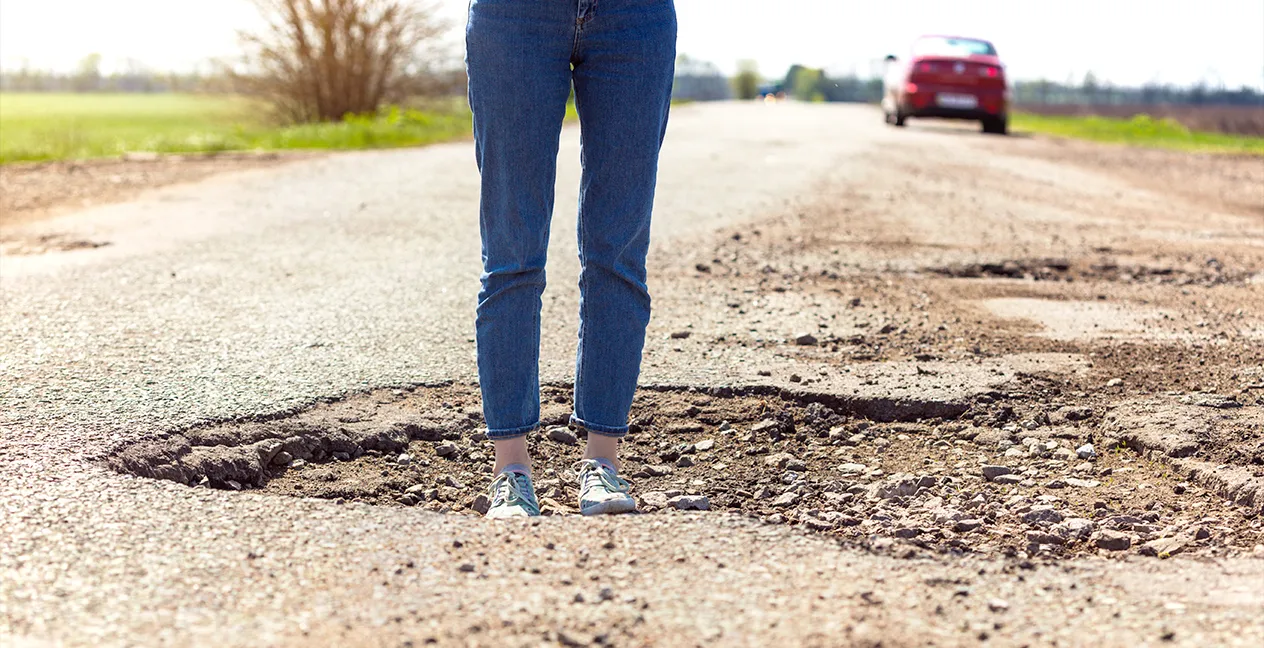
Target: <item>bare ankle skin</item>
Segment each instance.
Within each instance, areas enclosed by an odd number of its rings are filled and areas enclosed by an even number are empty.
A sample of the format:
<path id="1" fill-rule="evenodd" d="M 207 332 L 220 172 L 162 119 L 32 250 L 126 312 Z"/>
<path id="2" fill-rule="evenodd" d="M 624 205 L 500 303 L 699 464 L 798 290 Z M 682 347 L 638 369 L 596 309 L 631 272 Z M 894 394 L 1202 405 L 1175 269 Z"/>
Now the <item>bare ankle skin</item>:
<path id="1" fill-rule="evenodd" d="M 590 432 L 588 435 L 584 459 L 605 459 L 613 463 L 617 469 L 621 468 L 621 465 L 617 458 L 620 440 L 617 438 L 595 434 Z"/>
<path id="2" fill-rule="evenodd" d="M 513 439 L 494 441 L 495 461 L 494 473 L 498 475 L 505 467 L 516 464 L 526 465 L 530 468 L 531 461 L 525 436 Z"/>

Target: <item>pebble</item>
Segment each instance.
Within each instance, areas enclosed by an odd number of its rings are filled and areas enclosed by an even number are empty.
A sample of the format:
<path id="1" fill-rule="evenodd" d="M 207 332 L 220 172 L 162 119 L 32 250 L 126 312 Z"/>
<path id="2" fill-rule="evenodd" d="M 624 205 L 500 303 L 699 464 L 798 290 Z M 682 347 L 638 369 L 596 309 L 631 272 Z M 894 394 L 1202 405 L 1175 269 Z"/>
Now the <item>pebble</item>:
<path id="1" fill-rule="evenodd" d="M 695 465 L 693 459 L 687 456 L 681 456 L 677 461 L 675 465 L 680 468 L 686 468 L 691 467 Z"/>
<path id="2" fill-rule="evenodd" d="M 835 527 L 835 523 L 825 520 L 809 516 L 803 519 L 803 523 L 810 528 L 817 531 L 827 531 L 832 529 Z"/>
<path id="3" fill-rule="evenodd" d="M 566 445 L 576 445 L 578 442 L 576 435 L 568 428 L 564 426 L 558 426 L 551 428 L 548 432 L 548 438 L 552 441 Z"/>
<path id="4" fill-rule="evenodd" d="M 1110 379 L 1106 384 L 1107 387 L 1117 387 L 1123 385 L 1123 380 L 1119 378 Z"/>
<path id="5" fill-rule="evenodd" d="M 1032 544 L 1045 545 L 1063 545 L 1068 539 L 1064 536 L 1051 530 L 1050 532 L 1040 531 L 1028 531 L 1026 535 L 1027 541 Z"/>
<path id="6" fill-rule="evenodd" d="M 603 586 L 599 591 L 598 595 L 598 599 L 602 601 L 609 601 L 615 599 L 615 594 L 613 589 L 609 586 Z"/>
<path id="7" fill-rule="evenodd" d="M 668 503 L 673 508 L 684 511 L 706 511 L 710 510 L 709 500 L 706 496 L 696 495 L 680 495 L 670 499 Z"/>
<path id="8" fill-rule="evenodd" d="M 781 508 L 782 507 L 789 507 L 798 503 L 801 499 L 801 495 L 795 492 L 787 492 L 779 496 L 772 501 L 772 506 Z"/>
<path id="9" fill-rule="evenodd" d="M 1079 459 L 1088 460 L 1092 459 L 1096 457 L 1094 445 L 1090 443 L 1077 448 L 1076 453 Z"/>
<path id="10" fill-rule="evenodd" d="M 1092 480 L 1087 480 L 1076 478 L 1066 478 L 1065 481 L 1067 485 L 1079 488 L 1095 488 L 1101 485 L 1100 481 Z"/>
<path id="11" fill-rule="evenodd" d="M 1064 517 L 1062 514 L 1051 506 L 1036 506 L 1022 516 L 1022 520 L 1026 523 L 1031 525 L 1047 523 L 1051 524 L 1055 524 L 1063 521 Z"/>
<path id="12" fill-rule="evenodd" d="M 435 447 L 436 454 L 440 457 L 448 457 L 457 454 L 459 448 L 455 443 L 448 441 L 450 442 L 444 442 Z"/>
<path id="13" fill-rule="evenodd" d="M 805 333 L 796 337 L 795 341 L 798 346 L 814 346 L 818 344 L 818 339 L 811 334 Z"/>
<path id="14" fill-rule="evenodd" d="M 697 451 L 702 452 L 708 451 L 714 448 L 715 443 L 714 440 L 707 439 L 699 442 L 694 446 Z"/>
<path id="15" fill-rule="evenodd" d="M 288 452 L 284 451 L 280 451 L 271 459 L 271 464 L 277 466 L 282 466 L 289 465 L 293 460 L 293 456 Z"/>
<path id="16" fill-rule="evenodd" d="M 308 462 L 303 459 L 295 459 L 290 465 L 291 468 L 299 469 L 305 467 Z"/>
<path id="17" fill-rule="evenodd" d="M 1145 555 L 1166 558 L 1178 554 L 1185 549 L 1191 539 L 1190 537 L 1168 537 L 1152 540 L 1142 545 L 1140 549 L 1141 553 Z"/>
<path id="18" fill-rule="evenodd" d="M 449 475 L 444 478 L 444 485 L 451 488 L 460 489 L 464 488 L 463 484 L 453 476 Z"/>
<path id="19" fill-rule="evenodd" d="M 1003 475 L 1008 475 L 1012 473 L 1012 471 L 1009 467 L 997 465 L 984 465 L 982 468 L 982 474 L 984 478 L 990 481 L 995 481 L 996 478 Z"/>
<path id="20" fill-rule="evenodd" d="M 992 480 L 995 483 L 1005 485 L 1021 484 L 1026 480 L 1020 475 L 1008 474 L 998 476 Z"/>
<path id="21" fill-rule="evenodd" d="M 458 567 L 461 572 L 469 573 L 475 571 L 475 565 L 471 563 L 463 563 Z"/>
<path id="22" fill-rule="evenodd" d="M 1129 549 L 1132 543 L 1131 537 L 1125 533 L 1108 530 L 1103 530 L 1098 533 L 1094 539 L 1094 543 L 1097 547 L 1111 551 L 1121 551 Z"/>
<path id="23" fill-rule="evenodd" d="M 1008 602 L 1002 599 L 992 599 L 988 601 L 989 609 L 994 612 L 1000 612 L 1008 610 L 1009 606 Z"/>
<path id="24" fill-rule="evenodd" d="M 771 455 L 765 458 L 764 461 L 765 465 L 775 467 L 779 470 L 785 470 L 790 462 L 797 460 L 793 455 L 784 452 Z"/>
<path id="25" fill-rule="evenodd" d="M 406 453 L 401 453 L 396 459 L 396 463 L 402 465 L 407 465 L 413 462 L 413 458 L 410 454 Z"/>
<path id="26" fill-rule="evenodd" d="M 659 491 L 653 491 L 641 495 L 641 501 L 645 506 L 656 509 L 666 508 L 669 504 L 670 499 L 665 492 Z"/>
<path id="27" fill-rule="evenodd" d="M 965 519 L 957 521 L 953 526 L 953 530 L 960 533 L 971 532 L 976 530 L 982 527 L 984 523 L 982 519 L 975 518 L 973 519 Z"/>
<path id="28" fill-rule="evenodd" d="M 839 466 L 839 471 L 846 475 L 855 475 L 864 473 L 869 469 L 864 464 L 852 463 L 845 463 Z"/>
<path id="29" fill-rule="evenodd" d="M 691 331 L 678 331 L 670 333 L 670 338 L 679 340 L 688 339 L 691 335 Z"/>
<path id="30" fill-rule="evenodd" d="M 486 494 L 480 494 L 473 499 L 473 500 L 468 507 L 482 515 L 486 515 L 490 507 L 491 502 Z"/>
<path id="31" fill-rule="evenodd" d="M 1060 525 L 1067 530 L 1069 537 L 1078 540 L 1086 540 L 1091 536 L 1095 529 L 1095 524 L 1091 520 L 1084 518 L 1068 518 Z"/>

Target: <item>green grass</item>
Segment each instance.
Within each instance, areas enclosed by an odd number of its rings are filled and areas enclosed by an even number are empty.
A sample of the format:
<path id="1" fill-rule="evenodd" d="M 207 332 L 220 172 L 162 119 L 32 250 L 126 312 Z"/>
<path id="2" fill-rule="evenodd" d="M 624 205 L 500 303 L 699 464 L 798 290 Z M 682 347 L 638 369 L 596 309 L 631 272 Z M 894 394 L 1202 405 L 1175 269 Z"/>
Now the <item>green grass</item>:
<path id="1" fill-rule="evenodd" d="M 470 115 L 462 102 L 433 106 L 423 110 L 391 108 L 378 115 L 350 117 L 342 122 L 286 126 L 271 124 L 265 107 L 247 98 L 220 95 L 0 93 L 0 163 L 110 157 L 133 151 L 178 153 L 265 149 L 351 149 L 414 146 L 455 139 L 470 134 Z"/>
<path id="2" fill-rule="evenodd" d="M 1169 119 L 1157 120 L 1145 115 L 1124 119 L 1096 117 L 1069 117 L 1016 114 L 1011 119 L 1013 129 L 1102 142 L 1191 151 L 1264 155 L 1264 138 L 1191 131 L 1176 121 Z"/>

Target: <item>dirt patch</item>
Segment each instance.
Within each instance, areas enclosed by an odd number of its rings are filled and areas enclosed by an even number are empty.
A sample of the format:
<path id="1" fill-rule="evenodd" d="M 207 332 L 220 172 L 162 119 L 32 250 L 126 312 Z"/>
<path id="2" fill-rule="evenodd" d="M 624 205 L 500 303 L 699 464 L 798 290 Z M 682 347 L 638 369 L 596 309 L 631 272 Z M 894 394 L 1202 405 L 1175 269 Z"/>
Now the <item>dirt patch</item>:
<path id="1" fill-rule="evenodd" d="M 227 153 L 208 155 L 134 155 L 119 159 L 11 164 L 0 166 L 0 227 L 10 227 L 71 210 L 128 199 L 148 189 L 180 183 L 196 181 L 221 172 L 267 167 L 299 159 L 312 158 L 317 153 Z M 38 246 L 5 250 L 11 253 L 37 253 Z"/>
<path id="2" fill-rule="evenodd" d="M 1217 555 L 1248 553 L 1264 539 L 1259 516 L 1264 501 L 1229 501 L 1196 484 L 1160 457 L 1141 456 L 1096 431 L 1102 415 L 1092 408 L 1056 406 L 1031 421 L 1017 421 L 1004 396 L 982 398 L 963 420 L 932 419 L 878 422 L 826 404 L 830 397 L 760 389 L 643 389 L 634 406 L 632 431 L 625 443 L 623 472 L 632 480 L 644 514 L 700 509 L 738 513 L 907 557 L 939 552 L 1061 557 L 1083 554 L 1168 556 L 1178 553 Z M 482 430 L 477 388 L 454 384 L 442 387 L 379 391 L 277 420 L 204 427 L 168 438 L 133 444 L 105 460 L 115 470 L 203 487 L 358 501 L 391 506 L 419 506 L 441 513 L 477 515 L 486 509 L 493 454 Z M 582 454 L 582 432 L 550 426 L 531 437 L 538 493 L 546 515 L 574 515 L 577 492 L 570 467 Z M 554 385 L 543 389 L 545 425 L 560 426 L 570 414 L 570 388 Z"/>
<path id="3" fill-rule="evenodd" d="M 1134 337 L 1145 335 L 1149 340 L 1171 336 L 1153 324 L 1167 316 L 1162 311 L 1131 308 L 1103 302 L 1065 301 L 1024 298 L 1003 298 L 983 301 L 981 305 L 992 314 L 1008 319 L 1021 319 L 1036 322 L 1043 328 L 1041 335 L 1060 340 L 1075 340 L 1105 337 Z"/>

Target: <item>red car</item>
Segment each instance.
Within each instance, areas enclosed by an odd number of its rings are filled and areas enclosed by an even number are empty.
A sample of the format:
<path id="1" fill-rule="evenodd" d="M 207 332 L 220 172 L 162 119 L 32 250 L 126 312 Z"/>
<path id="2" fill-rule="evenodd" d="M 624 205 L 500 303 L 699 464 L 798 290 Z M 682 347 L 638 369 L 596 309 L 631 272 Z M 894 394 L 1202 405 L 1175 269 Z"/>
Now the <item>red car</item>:
<path id="1" fill-rule="evenodd" d="M 902 127 L 909 117 L 929 117 L 980 121 L 984 133 L 1005 134 L 1008 130 L 1008 92 L 1005 72 L 994 46 L 989 42 L 979 39 L 944 36 L 924 36 L 914 43 L 910 59 L 903 65 L 893 56 L 887 57 L 888 67 L 882 104 L 887 123 Z"/>

